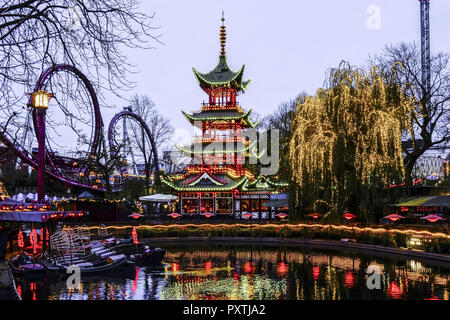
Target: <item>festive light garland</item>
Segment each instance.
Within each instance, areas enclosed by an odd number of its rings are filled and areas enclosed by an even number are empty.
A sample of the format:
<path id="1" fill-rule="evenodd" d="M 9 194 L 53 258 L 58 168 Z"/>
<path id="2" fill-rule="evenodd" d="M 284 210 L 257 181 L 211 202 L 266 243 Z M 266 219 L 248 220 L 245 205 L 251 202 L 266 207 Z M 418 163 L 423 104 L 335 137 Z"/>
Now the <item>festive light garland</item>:
<path id="1" fill-rule="evenodd" d="M 218 150 L 214 149 L 210 150 L 202 150 L 198 151 L 194 150 L 197 148 L 186 149 L 177 145 L 175 145 L 176 148 L 182 152 L 188 154 L 221 154 L 242 153 L 257 145 L 255 140 L 253 143 L 240 149 L 226 150 Z"/>
<path id="2" fill-rule="evenodd" d="M 237 72 L 233 72 L 235 73 L 233 77 L 227 81 L 210 81 L 205 78 L 205 75 L 199 72 L 194 68 L 196 67 L 192 67 L 194 73 L 200 85 L 204 83 L 205 84 L 212 86 L 227 86 L 231 87 L 231 84 L 235 84 L 237 85 L 237 89 L 240 90 L 245 91 L 249 86 L 251 81 L 250 79 L 245 82 L 239 81 L 239 82 L 236 80 L 242 78 L 243 70 L 244 72 L 245 65 L 243 65 Z M 231 70 L 228 65 L 226 56 L 222 56 L 224 57 L 220 57 L 219 64 L 221 59 L 225 64 L 227 68 L 231 71 Z M 215 68 L 213 70 L 208 73 L 214 72 Z"/>
<path id="3" fill-rule="evenodd" d="M 367 227 L 362 227 L 343 225 L 317 224 L 291 224 L 287 223 L 279 224 L 262 224 L 264 225 L 255 224 L 251 225 L 247 224 L 235 223 L 237 224 L 180 224 L 158 225 L 143 225 L 135 226 L 131 225 L 119 226 L 108 226 L 107 229 L 118 230 L 128 230 L 134 228 L 142 230 L 153 230 L 175 228 L 185 229 L 190 228 L 196 228 L 200 230 L 221 229 L 233 228 L 256 229 L 285 228 L 293 230 L 303 229 L 301 228 L 311 229 L 316 228 L 320 229 L 341 230 L 360 232 L 387 233 L 397 233 L 409 235 L 418 235 L 429 236 L 432 238 L 444 238 L 450 241 L 450 235 L 442 232 L 432 232 L 424 230 L 420 230 L 408 229 L 404 230 L 400 229 L 391 229 Z M 92 226 L 87 228 L 90 230 L 98 229 L 98 226 Z"/>
<path id="4" fill-rule="evenodd" d="M 237 104 L 232 105 L 212 104 L 202 104 L 202 111 L 236 111 L 240 113 L 243 113 L 243 109 Z"/>
<path id="5" fill-rule="evenodd" d="M 324 194 L 322 187 L 328 192 L 326 196 L 330 203 L 336 204 L 335 209 L 346 206 L 351 193 L 346 186 L 356 183 L 362 187 L 367 188 L 390 184 L 404 174 L 401 135 L 408 130 L 412 133 L 410 116 L 414 111 L 414 103 L 404 92 L 401 86 L 391 86 L 384 81 L 382 72 L 374 68 L 367 74 L 349 67 L 333 70 L 330 77 L 330 89 L 319 89 L 314 97 L 308 97 L 297 110 L 294 116 L 293 132 L 289 145 L 289 162 L 293 180 L 301 190 L 307 185 L 314 188 L 311 193 Z M 297 193 L 296 202 L 301 201 Z M 345 174 L 350 170 L 351 174 Z"/>
<path id="6" fill-rule="evenodd" d="M 235 189 L 238 187 L 247 180 L 247 178 L 242 176 L 240 180 L 235 182 L 231 185 L 222 187 L 210 187 L 212 186 L 204 187 L 181 187 L 175 184 L 171 181 L 170 182 L 169 177 L 161 176 L 161 181 L 177 191 L 185 191 L 189 190 L 196 191 L 209 191 L 213 192 L 218 191 L 226 191 L 230 190 Z"/>
<path id="7" fill-rule="evenodd" d="M 190 121 L 205 121 L 224 120 L 239 120 L 244 119 L 248 117 L 252 111 L 251 107 L 247 112 L 236 116 L 224 116 L 224 115 L 212 117 L 199 116 L 197 117 L 189 114 L 182 110 L 181 111 L 186 118 Z"/>

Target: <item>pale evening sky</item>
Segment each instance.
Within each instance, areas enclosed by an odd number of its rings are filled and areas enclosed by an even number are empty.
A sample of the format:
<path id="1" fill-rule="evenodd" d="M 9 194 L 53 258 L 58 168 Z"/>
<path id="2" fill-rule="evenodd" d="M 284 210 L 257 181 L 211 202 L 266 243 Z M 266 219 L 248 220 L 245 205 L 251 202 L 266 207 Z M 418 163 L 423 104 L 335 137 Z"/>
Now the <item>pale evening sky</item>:
<path id="1" fill-rule="evenodd" d="M 199 86 L 192 72 L 192 65 L 202 72 L 210 71 L 216 64 L 219 52 L 219 32 L 221 14 L 224 9 L 227 29 L 227 55 L 230 66 L 235 69 L 245 64 L 244 78 L 251 78 L 252 82 L 246 93 L 237 98 L 243 108 L 251 108 L 262 116 L 274 111 L 280 102 L 293 98 L 302 90 L 312 95 L 318 87 L 322 86 L 327 69 L 337 66 L 343 59 L 354 65 L 365 64 L 369 55 L 380 52 L 384 45 L 401 42 L 420 41 L 419 0 L 340 0 L 294 1 L 230 0 L 226 1 L 210 0 L 154 0 L 140 2 L 141 10 L 150 15 L 155 11 L 154 26 L 160 27 L 154 34 L 161 34 L 162 45 L 154 42 L 155 50 L 129 50 L 125 52 L 140 72 L 129 76 L 131 80 L 137 82 L 136 88 L 123 96 L 130 98 L 133 93 L 147 94 L 153 99 L 161 113 L 170 119 L 176 129 L 175 141 L 190 139 L 193 130 L 181 113 L 181 109 L 187 111 L 198 110 L 206 96 Z M 450 52 L 450 43 L 448 36 L 450 29 L 450 0 L 431 0 L 431 52 L 443 51 Z M 368 28 L 367 24 L 373 13 L 372 7 L 379 8 L 379 28 Z M 103 114 L 107 124 L 116 110 L 104 110 Z M 127 103 L 111 96 L 109 103 L 123 106 Z"/>

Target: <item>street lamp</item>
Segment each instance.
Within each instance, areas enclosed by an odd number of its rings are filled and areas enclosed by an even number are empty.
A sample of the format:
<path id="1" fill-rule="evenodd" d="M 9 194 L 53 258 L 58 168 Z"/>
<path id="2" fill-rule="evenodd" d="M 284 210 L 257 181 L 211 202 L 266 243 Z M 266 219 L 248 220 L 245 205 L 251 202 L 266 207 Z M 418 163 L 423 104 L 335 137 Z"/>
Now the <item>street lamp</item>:
<path id="1" fill-rule="evenodd" d="M 34 108 L 39 109 L 48 109 L 49 100 L 54 96 L 50 93 L 49 93 L 44 90 L 38 90 L 32 93 L 32 103 Z"/>
<path id="2" fill-rule="evenodd" d="M 32 96 L 32 106 L 36 109 L 38 132 L 37 131 L 38 149 L 38 201 L 41 202 L 44 200 L 45 192 L 44 178 L 45 176 L 45 119 L 46 111 L 48 108 L 49 101 L 53 96 L 52 94 L 47 92 L 44 90 L 37 90 L 31 94 Z"/>

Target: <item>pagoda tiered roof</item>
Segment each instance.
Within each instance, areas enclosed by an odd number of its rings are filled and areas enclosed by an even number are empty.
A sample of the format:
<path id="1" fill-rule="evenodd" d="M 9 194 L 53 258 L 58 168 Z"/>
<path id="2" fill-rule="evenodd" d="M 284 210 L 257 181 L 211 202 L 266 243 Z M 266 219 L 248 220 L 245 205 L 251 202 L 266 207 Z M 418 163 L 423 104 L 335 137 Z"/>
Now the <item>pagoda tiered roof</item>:
<path id="1" fill-rule="evenodd" d="M 237 110 L 224 110 L 218 109 L 220 110 L 216 110 L 193 112 L 191 115 L 182 110 L 183 115 L 190 121 L 190 123 L 195 125 L 200 126 L 199 122 L 206 121 L 238 121 L 246 127 L 254 128 L 259 122 L 253 122 L 250 118 L 250 114 L 252 109 L 250 109 L 246 112 L 241 112 Z"/>
<path id="2" fill-rule="evenodd" d="M 214 87 L 223 87 L 223 86 L 235 89 L 238 91 L 245 91 L 250 84 L 251 80 L 243 81 L 243 74 L 245 66 L 244 64 L 239 70 L 235 71 L 231 70 L 227 62 L 226 56 L 220 56 L 218 63 L 214 69 L 207 73 L 200 73 L 197 69 L 193 67 L 193 71 L 198 81 L 201 88 L 206 91 Z"/>
<path id="3" fill-rule="evenodd" d="M 182 152 L 188 155 L 197 154 L 218 154 L 243 153 L 248 151 L 256 146 L 256 141 L 246 144 L 239 142 L 234 142 L 233 149 L 230 150 L 226 148 L 227 144 L 225 143 L 213 143 L 215 142 L 200 144 L 201 143 L 196 143 L 186 147 L 183 147 L 175 145 L 176 148 Z M 210 148 L 207 147 L 211 145 L 215 146 Z"/>
<path id="4" fill-rule="evenodd" d="M 253 191 L 264 190 L 268 191 L 277 190 L 281 187 L 287 187 L 288 183 L 277 181 L 274 179 L 267 176 L 261 175 L 256 178 L 252 180 L 248 180 L 241 186 L 241 190 L 244 191 Z"/>
<path id="5" fill-rule="evenodd" d="M 193 191 L 195 192 L 200 191 L 208 191 L 212 192 L 221 191 L 230 191 L 237 188 L 248 180 L 247 176 L 242 176 L 238 178 L 234 179 L 225 174 L 220 174 L 214 175 L 205 172 L 197 175 L 191 175 L 184 179 L 180 181 L 174 181 L 171 177 L 167 176 L 163 176 L 160 180 L 172 188 L 177 191 L 182 191 L 186 192 Z"/>
<path id="6" fill-rule="evenodd" d="M 202 104 L 201 110 L 188 113 L 182 110 L 183 114 L 191 124 L 201 129 L 201 136 L 195 138 L 190 146 L 174 146 L 185 154 L 191 156 L 196 164 L 185 167 L 183 173 L 169 176 L 161 175 L 161 181 L 176 191 L 181 192 L 216 193 L 214 192 L 253 193 L 266 194 L 271 192 L 276 193 L 279 188 L 288 185 L 268 177 L 262 176 L 256 177 L 252 169 L 248 167 L 247 158 L 253 157 L 260 158 L 266 151 L 258 152 L 257 142 L 244 134 L 246 129 L 255 127 L 258 123 L 251 120 L 250 115 L 252 110 L 245 111 L 235 100 L 239 92 L 244 92 L 250 84 L 250 80 L 243 80 L 244 65 L 236 71 L 232 70 L 228 64 L 225 49 L 226 35 L 223 16 L 220 37 L 221 49 L 218 63 L 209 73 L 202 73 L 193 67 L 193 72 L 201 87 L 208 95 L 208 102 Z"/>

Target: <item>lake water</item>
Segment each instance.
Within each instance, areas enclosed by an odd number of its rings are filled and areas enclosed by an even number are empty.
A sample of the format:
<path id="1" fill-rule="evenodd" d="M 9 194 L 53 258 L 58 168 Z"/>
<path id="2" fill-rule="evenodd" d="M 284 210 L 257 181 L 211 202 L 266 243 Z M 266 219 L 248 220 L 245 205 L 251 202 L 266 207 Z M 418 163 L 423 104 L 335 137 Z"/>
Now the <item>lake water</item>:
<path id="1" fill-rule="evenodd" d="M 38 279 L 17 279 L 18 290 L 23 299 L 48 300 L 113 300 L 150 299 L 163 300 L 186 299 L 206 300 L 211 299 L 280 300 L 284 299 L 297 300 L 355 300 L 378 299 L 449 299 L 449 283 L 450 266 L 444 267 L 433 266 L 414 260 L 383 258 L 357 253 L 319 250 L 315 249 L 266 247 L 194 246 L 192 247 L 166 247 L 167 252 L 162 266 L 158 268 L 137 268 L 126 277 L 100 276 L 82 277 L 80 288 L 73 290 L 68 290 L 65 281 L 45 277 Z M 371 284 L 381 287 L 369 289 L 367 284 L 370 274 L 366 273 L 369 266 L 381 272 L 380 281 L 373 277 L 369 279 Z"/>

